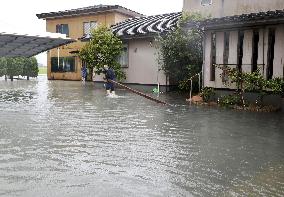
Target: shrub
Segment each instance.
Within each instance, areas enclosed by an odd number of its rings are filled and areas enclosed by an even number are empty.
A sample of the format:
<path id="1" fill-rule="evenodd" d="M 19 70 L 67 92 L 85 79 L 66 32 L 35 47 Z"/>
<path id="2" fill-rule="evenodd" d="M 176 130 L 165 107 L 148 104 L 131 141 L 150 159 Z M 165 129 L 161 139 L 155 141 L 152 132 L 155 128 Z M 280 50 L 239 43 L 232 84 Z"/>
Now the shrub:
<path id="1" fill-rule="evenodd" d="M 214 88 L 210 87 L 205 87 L 202 89 L 201 96 L 204 102 L 208 102 L 215 94 L 215 92 Z"/>
<path id="2" fill-rule="evenodd" d="M 242 101 L 239 95 L 233 94 L 231 95 L 226 95 L 221 97 L 218 102 L 219 102 L 220 106 L 224 107 L 228 107 L 237 105 L 241 105 Z"/>

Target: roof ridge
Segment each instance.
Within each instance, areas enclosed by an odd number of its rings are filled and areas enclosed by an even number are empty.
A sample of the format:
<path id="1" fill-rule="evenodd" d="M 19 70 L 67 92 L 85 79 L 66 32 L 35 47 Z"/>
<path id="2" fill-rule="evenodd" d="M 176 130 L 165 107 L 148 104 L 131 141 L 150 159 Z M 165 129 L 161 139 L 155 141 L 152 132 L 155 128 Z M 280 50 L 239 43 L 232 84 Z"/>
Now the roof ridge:
<path id="1" fill-rule="evenodd" d="M 36 15 L 39 19 L 43 18 L 44 19 L 48 18 L 52 18 L 68 16 L 73 15 L 88 14 L 98 12 L 113 10 L 117 10 L 122 12 L 130 16 L 133 16 L 138 15 L 143 16 L 143 14 L 137 12 L 124 7 L 119 5 L 113 5 L 99 4 L 97 5 L 89 6 L 80 8 L 68 9 L 67 10 L 50 12 L 37 14 Z"/>

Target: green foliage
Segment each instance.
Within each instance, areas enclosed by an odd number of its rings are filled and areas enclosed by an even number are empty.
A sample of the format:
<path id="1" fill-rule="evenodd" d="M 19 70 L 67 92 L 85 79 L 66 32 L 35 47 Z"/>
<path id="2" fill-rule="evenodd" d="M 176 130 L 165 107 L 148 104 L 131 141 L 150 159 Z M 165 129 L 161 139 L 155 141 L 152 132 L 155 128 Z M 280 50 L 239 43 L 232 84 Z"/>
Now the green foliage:
<path id="1" fill-rule="evenodd" d="M 238 85 L 239 89 L 239 93 L 243 106 L 245 105 L 244 94 L 246 92 L 255 92 L 259 93 L 259 97 L 260 105 L 262 105 L 264 96 L 268 94 L 284 94 L 284 83 L 283 79 L 279 78 L 275 78 L 270 80 L 266 80 L 260 73 L 258 69 L 257 71 L 251 73 L 247 73 L 241 72 L 235 68 L 233 69 L 227 67 L 226 70 L 231 83 L 235 83 Z"/>
<path id="2" fill-rule="evenodd" d="M 273 94 L 277 94 L 284 95 L 284 80 L 281 78 L 276 78 L 269 80 L 267 83 L 267 88 L 271 89 L 270 90 Z"/>
<path id="3" fill-rule="evenodd" d="M 194 21 L 200 20 L 202 19 L 201 15 L 195 14 L 183 16 L 179 23 L 180 25 L 174 30 L 166 34 L 161 35 L 156 39 L 157 41 L 158 61 L 161 66 L 161 68 L 170 79 L 180 85 L 179 87 L 182 89 L 189 89 L 188 85 L 189 85 L 188 81 L 192 76 L 201 71 L 202 67 L 203 58 L 202 51 L 202 39 L 203 33 L 201 29 L 197 27 L 189 30 L 185 30 L 182 26 L 184 22 L 189 20 Z"/>
<path id="4" fill-rule="evenodd" d="M 22 58 L 7 58 L 7 71 L 6 69 L 7 73 L 6 74 L 10 76 L 10 77 L 15 76 L 21 75 L 23 70 L 24 62 L 23 63 Z"/>
<path id="5" fill-rule="evenodd" d="M 1 57 L 0 60 L 0 77 L 4 76 L 5 74 L 6 76 L 7 70 L 7 62 L 6 58 Z"/>
<path id="6" fill-rule="evenodd" d="M 36 77 L 38 76 L 38 64 L 36 58 L 32 57 L 33 58 L 26 58 L 22 57 L 12 58 L 7 58 L 4 57 L 0 58 L 0 77 L 6 75 L 7 75 L 11 77 L 21 75 L 21 76 Z"/>
<path id="7" fill-rule="evenodd" d="M 113 34 L 110 28 L 104 26 L 100 26 L 92 32 L 91 41 L 85 45 L 80 51 L 79 55 L 82 60 L 86 62 L 88 67 L 91 71 L 94 70 L 96 74 L 102 74 L 104 65 L 107 65 L 114 70 L 117 78 L 119 80 L 125 79 L 125 74 L 122 70 L 120 65 L 117 60 L 121 53 L 123 48 L 122 41 Z"/>
<path id="8" fill-rule="evenodd" d="M 242 103 L 240 96 L 236 94 L 231 94 L 233 95 L 226 95 L 221 97 L 218 101 L 219 105 L 223 107 L 230 107 L 236 105 L 241 105 Z"/>
<path id="9" fill-rule="evenodd" d="M 204 102 L 208 102 L 215 94 L 215 92 L 214 88 L 210 87 L 205 87 L 202 89 L 201 96 Z"/>
<path id="10" fill-rule="evenodd" d="M 32 58 L 24 58 L 22 59 L 23 63 L 23 70 L 21 75 L 23 76 L 32 77 L 37 77 L 39 72 L 38 64 L 36 58 L 34 57 L 30 57 Z"/>

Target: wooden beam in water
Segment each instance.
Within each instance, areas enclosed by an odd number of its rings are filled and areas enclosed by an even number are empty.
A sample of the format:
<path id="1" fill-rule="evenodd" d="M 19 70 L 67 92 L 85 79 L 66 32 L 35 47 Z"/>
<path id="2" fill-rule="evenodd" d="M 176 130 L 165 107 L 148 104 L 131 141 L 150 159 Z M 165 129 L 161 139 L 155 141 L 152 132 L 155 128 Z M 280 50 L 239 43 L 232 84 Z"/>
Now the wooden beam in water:
<path id="1" fill-rule="evenodd" d="M 150 96 L 144 93 L 140 92 L 125 85 L 115 81 L 111 80 L 108 80 L 111 82 L 128 90 L 138 95 L 150 100 L 158 103 L 161 104 L 165 105 L 169 105 L 169 104 L 156 98 Z"/>

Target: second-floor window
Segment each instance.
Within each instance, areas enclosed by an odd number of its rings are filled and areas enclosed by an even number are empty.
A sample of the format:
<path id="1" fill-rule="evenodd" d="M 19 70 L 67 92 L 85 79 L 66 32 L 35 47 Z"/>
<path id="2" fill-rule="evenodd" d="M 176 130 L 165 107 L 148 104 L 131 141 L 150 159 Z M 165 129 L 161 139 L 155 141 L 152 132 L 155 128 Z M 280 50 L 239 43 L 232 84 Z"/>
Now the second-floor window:
<path id="1" fill-rule="evenodd" d="M 201 0 L 201 5 L 206 6 L 207 5 L 211 5 L 212 4 L 212 0 Z"/>
<path id="2" fill-rule="evenodd" d="M 69 37 L 69 29 L 68 24 L 60 24 L 56 25 L 56 33 L 66 34 L 67 37 Z"/>
<path id="3" fill-rule="evenodd" d="M 89 35 L 91 34 L 92 30 L 94 30 L 97 26 L 97 22 L 93 21 L 89 22 L 84 22 L 83 25 L 83 32 L 84 36 Z"/>

